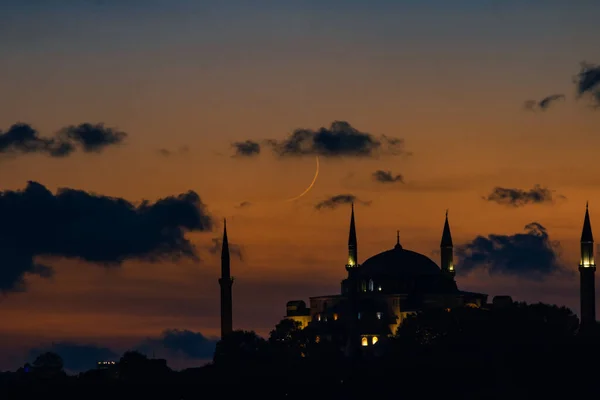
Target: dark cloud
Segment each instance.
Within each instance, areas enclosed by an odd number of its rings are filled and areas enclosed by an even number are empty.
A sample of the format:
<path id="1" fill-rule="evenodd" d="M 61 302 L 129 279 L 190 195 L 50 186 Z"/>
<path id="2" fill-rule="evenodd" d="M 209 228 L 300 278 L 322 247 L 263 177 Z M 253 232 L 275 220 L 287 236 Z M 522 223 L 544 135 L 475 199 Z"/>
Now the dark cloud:
<path id="1" fill-rule="evenodd" d="M 566 198 L 561 195 L 554 195 L 554 191 L 539 185 L 534 185 L 534 187 L 528 190 L 526 190 L 515 188 L 509 188 L 495 187 L 489 195 L 483 198 L 487 201 L 494 202 L 499 204 L 517 207 L 524 206 L 528 204 L 533 204 L 554 203 L 555 197 Z"/>
<path id="2" fill-rule="evenodd" d="M 228 241 L 230 254 L 236 256 L 239 260 L 243 261 L 243 250 L 241 246 L 231 242 L 232 241 Z M 212 245 L 208 249 L 210 253 L 214 255 L 216 254 L 220 254 L 222 246 L 222 238 L 212 238 Z"/>
<path id="3" fill-rule="evenodd" d="M 167 259 L 175 261 L 183 257 L 197 258 L 196 248 L 184 235 L 189 231 L 207 231 L 213 227 L 213 220 L 199 196 L 193 191 L 160 199 L 155 202 L 143 201 L 137 206 L 124 199 L 98 195 L 75 189 L 61 188 L 54 194 L 38 182 L 29 182 L 25 190 L 0 192 L 0 292 L 24 290 L 24 275 L 31 274 L 50 276 L 52 269 L 36 262 L 36 256 L 76 258 L 89 262 L 107 266 L 118 265 L 129 259 L 142 259 L 152 262 Z"/>
<path id="4" fill-rule="evenodd" d="M 158 337 L 151 337 L 140 341 L 133 349 L 150 357 L 154 356 L 167 358 L 168 362 L 174 359 L 181 358 L 196 360 L 212 360 L 217 339 L 204 336 L 202 333 L 188 330 L 170 329 L 165 331 Z M 46 352 L 53 352 L 61 356 L 67 371 L 76 373 L 94 369 L 98 361 L 119 361 L 121 353 L 109 348 L 90 344 L 80 344 L 69 342 L 59 342 L 29 350 L 28 359 L 31 363 L 39 355 Z"/>
<path id="5" fill-rule="evenodd" d="M 232 143 L 232 147 L 234 148 L 235 152 L 234 156 L 244 157 L 248 157 L 253 156 L 260 154 L 261 148 L 260 144 L 251 140 L 247 140 L 242 142 L 236 142 Z"/>
<path id="6" fill-rule="evenodd" d="M 158 154 L 159 154 L 165 157 L 170 157 L 170 156 L 187 154 L 189 151 L 189 147 L 185 146 L 183 146 L 178 149 L 174 150 L 170 150 L 165 148 L 162 148 L 158 150 Z"/>
<path id="7" fill-rule="evenodd" d="M 326 209 L 334 209 L 341 205 L 355 203 L 360 203 L 364 205 L 370 205 L 371 203 L 370 201 L 366 201 L 360 200 L 354 195 L 350 194 L 340 194 L 328 198 L 316 204 L 315 207 L 317 210 Z"/>
<path id="8" fill-rule="evenodd" d="M 456 254 L 460 261 L 456 271 L 465 275 L 478 268 L 486 268 L 490 275 L 502 274 L 533 279 L 540 279 L 557 272 L 565 273 L 568 271 L 559 259 L 559 242 L 551 241 L 545 228 L 536 221 L 525 226 L 525 233 L 519 233 L 512 235 L 491 234 L 486 237 L 478 236 L 470 242 L 457 247 Z"/>
<path id="9" fill-rule="evenodd" d="M 48 346 L 31 349 L 27 358 L 32 362 L 38 356 L 46 352 L 53 352 L 61 356 L 63 360 L 65 370 L 73 372 L 77 372 L 86 371 L 95 368 L 98 361 L 118 361 L 119 355 L 109 348 L 97 346 L 92 344 L 79 344 L 68 342 L 58 342 Z"/>
<path id="10" fill-rule="evenodd" d="M 252 205 L 252 203 L 248 201 L 245 201 L 241 202 L 238 206 L 237 204 L 236 208 L 244 208 L 248 207 Z"/>
<path id="11" fill-rule="evenodd" d="M 41 137 L 39 132 L 30 125 L 23 123 L 13 124 L 6 132 L 0 131 L 0 153 L 11 154 L 15 155 L 20 154 L 36 153 L 48 155 L 52 157 L 64 157 L 69 155 L 75 151 L 77 147 L 82 148 L 84 152 L 99 152 L 108 146 L 121 144 L 128 134 L 106 127 L 102 124 L 93 125 L 88 123 L 81 124 L 77 126 L 70 126 L 62 129 L 52 137 L 47 138 Z"/>
<path id="12" fill-rule="evenodd" d="M 344 121 L 334 121 L 329 128 L 322 127 L 317 130 L 298 128 L 286 139 L 282 141 L 270 140 L 266 141 L 279 156 L 293 156 L 316 155 L 327 157 L 374 157 L 381 154 L 406 154 L 403 140 L 398 138 L 391 138 L 384 135 L 377 137 L 369 133 L 359 131 Z"/>
<path id="13" fill-rule="evenodd" d="M 13 154 L 43 153 L 55 157 L 63 157 L 69 155 L 74 149 L 73 143 L 62 141 L 56 138 L 44 138 L 40 137 L 39 132 L 29 125 L 22 123 L 12 125 L 6 132 L 0 131 L 0 153 Z"/>
<path id="14" fill-rule="evenodd" d="M 526 101 L 524 106 L 526 110 L 532 111 L 539 110 L 544 111 L 548 109 L 550 105 L 560 100 L 565 100 L 566 96 L 563 94 L 554 94 L 546 97 L 538 101 L 530 100 Z"/>
<path id="15" fill-rule="evenodd" d="M 80 146 L 84 152 L 101 152 L 105 147 L 122 143 L 127 136 L 125 132 L 119 131 L 113 128 L 104 127 L 104 124 L 96 124 L 84 123 L 79 125 L 66 127 L 59 131 L 58 136 L 64 138 L 65 141 L 74 143 Z"/>
<path id="16" fill-rule="evenodd" d="M 183 330 L 173 329 L 171 330 L 166 330 L 157 338 L 148 338 L 135 348 L 136 350 L 146 354 L 158 353 L 163 354 L 166 352 L 172 356 L 183 356 L 187 358 L 201 360 L 212 359 L 215 347 L 218 340 L 214 338 L 208 338 L 201 333 L 188 330 Z"/>
<path id="17" fill-rule="evenodd" d="M 583 62 L 579 73 L 575 76 L 574 81 L 576 85 L 576 92 L 578 96 L 589 95 L 595 104 L 595 107 L 600 107 L 600 65 L 591 64 L 586 62 Z"/>
<path id="18" fill-rule="evenodd" d="M 404 183 L 404 180 L 403 175 L 399 174 L 394 175 L 391 171 L 377 170 L 372 174 L 373 179 L 378 182 L 385 183 L 393 183 L 397 182 L 400 183 Z"/>

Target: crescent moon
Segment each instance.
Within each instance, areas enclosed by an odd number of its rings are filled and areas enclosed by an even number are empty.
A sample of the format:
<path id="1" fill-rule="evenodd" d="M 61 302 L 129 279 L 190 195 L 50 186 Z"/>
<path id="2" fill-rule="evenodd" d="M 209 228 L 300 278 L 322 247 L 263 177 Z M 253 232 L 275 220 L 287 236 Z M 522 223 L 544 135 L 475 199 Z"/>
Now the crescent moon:
<path id="1" fill-rule="evenodd" d="M 294 201 L 302 197 L 310 191 L 316 182 L 319 172 L 319 158 L 320 157 L 316 156 L 316 171 L 313 179 L 309 186 L 299 195 L 293 198 L 285 200 L 288 201 Z"/>

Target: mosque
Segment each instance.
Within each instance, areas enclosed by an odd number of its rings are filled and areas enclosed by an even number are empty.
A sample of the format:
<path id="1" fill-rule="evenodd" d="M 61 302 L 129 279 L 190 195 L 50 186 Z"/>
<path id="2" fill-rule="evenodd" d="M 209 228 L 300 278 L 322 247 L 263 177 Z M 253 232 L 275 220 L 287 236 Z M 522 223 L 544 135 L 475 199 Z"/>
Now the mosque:
<path id="1" fill-rule="evenodd" d="M 285 318 L 297 321 L 303 329 L 309 326 L 323 333 L 324 339 L 330 340 L 334 337 L 346 337 L 348 351 L 355 352 L 360 348 L 370 348 L 393 334 L 408 316 L 430 308 L 449 309 L 460 307 L 474 307 L 481 308 L 504 307 L 513 303 L 509 296 L 495 296 L 491 304 L 487 301 L 489 295 L 459 290 L 455 278 L 455 266 L 453 258 L 453 244 L 447 212 L 442 233 L 440 248 L 440 267 L 427 256 L 404 248 L 401 244 L 398 233 L 394 247 L 373 256 L 359 264 L 357 238 L 354 209 L 352 204 L 349 230 L 347 262 L 345 266 L 347 277 L 341 281 L 341 292 L 337 294 L 310 297 L 309 307 L 303 300 L 294 300 L 287 302 L 287 311 Z M 581 257 L 579 265 L 580 279 L 580 329 L 596 325 L 595 296 L 595 249 L 587 204 L 581 238 Z M 232 291 L 233 279 L 230 274 L 230 261 L 226 227 L 223 233 L 221 276 L 219 280 L 221 288 L 221 324 L 222 338 L 232 331 Z"/>
<path id="2" fill-rule="evenodd" d="M 455 268 L 453 260 L 453 244 L 447 212 L 442 235 L 440 249 L 441 258 L 440 267 L 427 256 L 404 248 L 401 244 L 398 232 L 395 247 L 368 258 L 362 263 L 358 262 L 358 246 L 354 210 L 352 205 L 348 246 L 348 257 L 346 267 L 349 276 L 342 281 L 340 294 L 318 296 L 310 298 L 310 308 L 301 300 L 288 301 L 286 318 L 299 322 L 302 328 L 310 325 L 324 325 L 329 322 L 336 321 L 351 309 L 352 297 L 356 295 L 357 326 L 361 339 L 361 346 L 369 346 L 377 343 L 381 338 L 394 334 L 402 322 L 410 315 L 427 308 L 453 308 L 458 306 L 481 307 L 486 305 L 488 295 L 459 290 L 455 281 Z"/>

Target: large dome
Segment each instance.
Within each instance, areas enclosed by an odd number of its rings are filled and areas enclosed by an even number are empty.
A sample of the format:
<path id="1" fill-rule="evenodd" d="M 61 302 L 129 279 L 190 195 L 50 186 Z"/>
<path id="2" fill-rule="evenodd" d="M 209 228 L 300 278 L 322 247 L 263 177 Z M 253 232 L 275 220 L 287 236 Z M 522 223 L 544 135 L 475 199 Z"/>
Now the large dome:
<path id="1" fill-rule="evenodd" d="M 376 254 L 365 261 L 361 266 L 361 274 L 373 277 L 402 277 L 430 275 L 440 275 L 441 271 L 437 264 L 426 256 L 412 251 L 403 249 L 400 245 L 396 245 L 393 249 Z"/>

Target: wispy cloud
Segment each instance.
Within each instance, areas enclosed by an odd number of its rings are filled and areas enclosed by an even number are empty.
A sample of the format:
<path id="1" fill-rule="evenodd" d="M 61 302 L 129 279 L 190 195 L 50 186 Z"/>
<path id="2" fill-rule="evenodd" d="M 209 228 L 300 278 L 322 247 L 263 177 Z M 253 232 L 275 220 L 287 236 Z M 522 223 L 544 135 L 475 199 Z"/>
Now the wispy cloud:
<path id="1" fill-rule="evenodd" d="M 370 205 L 372 201 L 365 201 L 358 199 L 355 195 L 351 194 L 340 194 L 338 195 L 332 196 L 316 204 L 315 207 L 317 210 L 328 209 L 335 209 L 342 205 L 354 203 L 359 203 L 365 205 Z"/>

